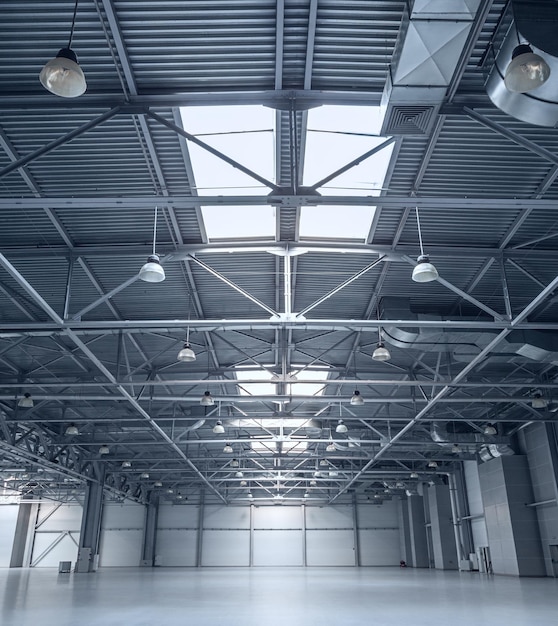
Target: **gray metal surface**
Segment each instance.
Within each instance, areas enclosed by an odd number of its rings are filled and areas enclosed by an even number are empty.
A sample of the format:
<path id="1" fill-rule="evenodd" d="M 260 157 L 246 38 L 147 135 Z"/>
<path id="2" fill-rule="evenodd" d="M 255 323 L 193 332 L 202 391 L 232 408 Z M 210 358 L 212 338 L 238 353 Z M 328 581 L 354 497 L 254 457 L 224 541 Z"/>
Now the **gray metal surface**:
<path id="1" fill-rule="evenodd" d="M 526 422 L 555 420 L 557 331 L 556 272 L 558 257 L 558 131 L 516 120 L 492 105 L 484 89 L 492 39 L 502 22 L 503 1 L 481 2 L 447 74 L 430 123 L 418 120 L 412 135 L 398 135 L 383 189 L 364 197 L 349 189 L 315 191 L 301 186 L 308 159 L 308 111 L 325 104 L 343 106 L 379 106 L 401 49 L 409 56 L 407 3 L 397 1 L 336 3 L 328 0 L 149 2 L 145 0 L 94 0 L 79 3 L 73 46 L 87 77 L 88 90 L 80 99 L 61 99 L 41 89 L 38 71 L 67 42 L 74 4 L 69 0 L 48 4 L 6 1 L 0 5 L 0 446 L 4 454 L 0 474 L 9 490 L 68 501 L 89 482 L 103 482 L 109 498 L 148 502 L 154 492 L 168 502 L 207 500 L 248 504 L 248 497 L 329 503 L 378 496 L 378 500 L 414 487 L 413 471 L 432 483 L 492 442 L 515 446 L 514 433 Z M 273 181 L 256 171 L 256 191 L 223 194 L 196 188 L 191 143 L 214 140 L 182 129 L 180 107 L 231 106 L 259 103 L 277 110 Z M 358 240 L 300 238 L 301 210 L 311 206 L 376 207 L 371 228 Z M 275 228 L 265 239 L 212 240 L 202 216 L 203 207 L 275 206 Z M 154 206 L 158 206 L 157 245 L 167 275 L 164 283 L 148 285 L 137 276 L 152 246 Z M 420 251 L 415 208 L 419 208 L 424 246 L 441 278 L 431 284 L 412 283 L 411 272 Z M 373 360 L 379 330 L 392 356 L 386 363 Z M 196 362 L 176 361 L 189 329 Z M 450 442 L 434 441 L 430 424 L 442 424 Z M 323 178 L 341 169 L 323 152 Z M 531 395 L 540 388 L 547 406 L 534 409 Z M 199 405 L 206 389 L 215 397 L 214 406 Z M 366 402 L 358 407 L 349 403 L 356 388 Z M 487 423 L 498 425 L 497 437 L 482 434 Z M 32 394 L 33 407 L 18 406 L 25 393 Z M 451 451 L 451 435 L 461 444 L 459 455 Z M 339 419 L 350 429 L 345 433 L 334 432 Z M 78 427 L 80 435 L 64 434 L 71 423 Z M 409 106 L 425 104 L 415 91 Z M 401 331 L 419 338 L 405 344 Z M 226 434 L 212 433 L 218 419 Z"/>

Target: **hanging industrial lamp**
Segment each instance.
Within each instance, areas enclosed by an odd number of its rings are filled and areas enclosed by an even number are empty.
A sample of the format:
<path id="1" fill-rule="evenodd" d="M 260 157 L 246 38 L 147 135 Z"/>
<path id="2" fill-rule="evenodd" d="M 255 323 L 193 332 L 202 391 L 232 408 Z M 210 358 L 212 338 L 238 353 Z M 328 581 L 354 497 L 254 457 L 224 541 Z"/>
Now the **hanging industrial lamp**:
<path id="1" fill-rule="evenodd" d="M 209 391 L 205 391 L 200 401 L 201 406 L 213 406 L 214 404 L 214 400 Z"/>
<path id="2" fill-rule="evenodd" d="M 146 263 L 144 264 L 139 273 L 139 277 L 143 282 L 157 283 L 165 280 L 165 271 L 160 263 L 160 259 L 156 252 L 156 243 L 157 221 L 158 207 L 156 205 L 155 207 L 153 237 L 153 248 L 152 253 L 148 258 Z"/>
<path id="3" fill-rule="evenodd" d="M 378 342 L 377 346 L 372 355 L 373 359 L 381 362 L 388 361 L 391 357 L 389 350 L 385 346 L 382 340 L 381 329 L 378 325 Z M 378 316 L 379 318 L 379 311 Z"/>
<path id="4" fill-rule="evenodd" d="M 190 335 L 190 328 L 189 324 L 191 315 L 191 297 L 189 292 L 188 295 L 188 322 L 186 334 L 186 341 L 183 347 L 179 352 L 177 356 L 178 361 L 185 362 L 192 362 L 196 360 L 196 356 L 195 352 L 191 348 L 189 339 Z"/>
<path id="5" fill-rule="evenodd" d="M 101 445 L 99 449 L 99 455 L 105 456 L 109 454 L 110 454 L 110 448 L 106 445 Z"/>
<path id="6" fill-rule="evenodd" d="M 212 430 L 213 434 L 223 434 L 225 433 L 225 429 L 221 421 L 219 420 L 218 420 Z"/>
<path id="7" fill-rule="evenodd" d="M 355 390 L 350 400 L 350 404 L 354 406 L 359 406 L 364 404 L 364 400 L 358 390 Z"/>
<path id="8" fill-rule="evenodd" d="M 505 87 L 511 92 L 524 93 L 531 91 L 547 82 L 550 76 L 551 71 L 549 65 L 541 56 L 533 52 L 533 49 L 527 44 L 521 44 L 516 46 L 512 53 L 512 59 L 506 69 L 504 80 Z"/>
<path id="9" fill-rule="evenodd" d="M 30 393 L 26 392 L 23 397 L 19 399 L 18 404 L 19 408 L 33 408 L 34 404 L 34 402 L 32 398 Z"/>
<path id="10" fill-rule="evenodd" d="M 60 49 L 55 58 L 51 60 L 44 66 L 39 75 L 39 79 L 44 88 L 56 95 L 67 98 L 73 98 L 82 95 L 86 90 L 87 86 L 84 74 L 78 62 L 76 54 L 71 48 L 75 26 L 78 4 L 78 0 L 76 0 L 73 15 L 69 41 L 67 47 Z"/>
<path id="11" fill-rule="evenodd" d="M 340 419 L 336 427 L 336 433 L 346 433 L 348 432 L 348 428 L 344 422 Z"/>
<path id="12" fill-rule="evenodd" d="M 420 249 L 421 253 L 417 259 L 417 264 L 414 268 L 412 274 L 412 280 L 419 283 L 426 282 L 430 282 L 436 280 L 438 277 L 438 273 L 434 265 L 430 261 L 429 256 L 424 253 L 424 252 L 418 208 L 419 207 L 415 207 Z"/>

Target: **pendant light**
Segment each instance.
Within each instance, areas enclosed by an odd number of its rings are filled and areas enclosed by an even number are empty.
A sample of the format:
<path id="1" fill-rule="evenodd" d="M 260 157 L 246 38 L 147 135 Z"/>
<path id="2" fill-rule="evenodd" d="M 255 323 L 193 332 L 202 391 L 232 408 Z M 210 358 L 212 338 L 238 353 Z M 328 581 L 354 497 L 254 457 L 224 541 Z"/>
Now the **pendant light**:
<path id="1" fill-rule="evenodd" d="M 493 436 L 497 434 L 497 429 L 491 424 L 487 424 L 484 429 L 483 431 L 484 435 L 489 436 Z"/>
<path id="2" fill-rule="evenodd" d="M 221 421 L 222 420 L 218 420 L 212 430 L 213 434 L 223 434 L 225 433 L 225 429 Z"/>
<path id="3" fill-rule="evenodd" d="M 419 474 L 416 472 L 414 471 L 410 473 L 410 478 L 413 479 L 417 479 L 419 478 Z"/>
<path id="4" fill-rule="evenodd" d="M 139 277 L 143 282 L 157 283 L 165 280 L 165 271 L 160 263 L 160 259 L 156 252 L 156 241 L 157 221 L 158 207 L 155 206 L 153 237 L 153 249 L 152 253 L 148 258 L 146 263 L 144 264 L 139 273 Z"/>
<path id="5" fill-rule="evenodd" d="M 185 362 L 192 362 L 196 360 L 196 354 L 192 349 L 189 342 L 190 330 L 189 321 L 190 323 L 191 309 L 191 297 L 189 292 L 188 294 L 188 321 L 186 337 L 186 341 L 183 347 L 179 352 L 177 356 L 178 361 Z"/>
<path id="6" fill-rule="evenodd" d="M 121 463 L 121 468 L 124 469 L 128 469 L 132 467 L 132 463 L 130 461 L 126 460 Z"/>
<path id="7" fill-rule="evenodd" d="M 373 359 L 380 362 L 387 361 L 391 358 L 391 354 L 382 341 L 381 331 L 381 327 L 378 325 L 378 342 L 377 346 L 372 355 Z M 378 312 L 378 320 L 379 318 L 379 310 Z"/>
<path id="8" fill-rule="evenodd" d="M 156 481 L 153 486 L 156 488 L 161 488 L 163 485 L 164 484 L 160 481 Z"/>
<path id="9" fill-rule="evenodd" d="M 329 452 L 335 452 L 336 450 L 335 445 L 332 440 L 326 447 L 326 451 Z"/>
<path id="10" fill-rule="evenodd" d="M 39 79 L 44 88 L 56 95 L 67 98 L 72 98 L 80 96 L 86 91 L 87 85 L 83 71 L 79 65 L 76 54 L 71 48 L 75 26 L 78 4 L 78 0 L 76 0 L 74 10 L 68 46 L 59 50 L 56 57 L 48 62 L 40 72 Z"/>
<path id="11" fill-rule="evenodd" d="M 34 402 L 32 398 L 30 393 L 26 392 L 22 398 L 20 398 L 18 402 L 18 406 L 22 408 L 33 408 L 34 404 Z"/>
<path id="12" fill-rule="evenodd" d="M 223 452 L 228 454 L 233 453 L 233 448 L 230 443 L 226 443 L 226 444 L 223 449 Z"/>
<path id="13" fill-rule="evenodd" d="M 140 479 L 149 479 L 150 476 L 148 472 L 142 472 L 140 475 Z"/>
<path id="14" fill-rule="evenodd" d="M 105 456 L 109 454 L 110 454 L 110 448 L 106 445 L 101 445 L 99 449 L 99 455 Z"/>
<path id="15" fill-rule="evenodd" d="M 72 423 L 66 428 L 65 433 L 66 436 L 75 436 L 79 435 L 79 431 L 77 427 Z"/>
<path id="16" fill-rule="evenodd" d="M 533 52 L 532 48 L 527 44 L 521 44 L 516 46 L 512 53 L 512 59 L 506 69 L 504 80 L 505 87 L 511 92 L 526 93 L 546 83 L 550 76 L 551 71 L 549 66 L 545 60 L 539 55 Z"/>
<path id="17" fill-rule="evenodd" d="M 364 400 L 358 390 L 355 390 L 350 400 L 350 404 L 354 406 L 359 406 L 364 404 Z"/>
<path id="18" fill-rule="evenodd" d="M 341 418 L 336 426 L 336 433 L 346 433 L 348 432 L 348 428 Z"/>
<path id="19" fill-rule="evenodd" d="M 418 207 L 415 207 L 420 248 L 421 252 L 419 257 L 417 259 L 417 264 L 414 268 L 412 274 L 412 280 L 419 283 L 426 282 L 430 282 L 436 280 L 438 277 L 438 273 L 434 265 L 430 261 L 429 256 L 424 253 L 422 237 L 419 216 Z"/>
<path id="20" fill-rule="evenodd" d="M 200 401 L 201 406 L 213 406 L 214 404 L 214 400 L 209 391 L 205 391 Z"/>
<path id="21" fill-rule="evenodd" d="M 432 469 L 436 469 L 438 467 L 438 463 L 436 461 L 432 460 L 430 462 L 429 460 L 427 467 Z"/>

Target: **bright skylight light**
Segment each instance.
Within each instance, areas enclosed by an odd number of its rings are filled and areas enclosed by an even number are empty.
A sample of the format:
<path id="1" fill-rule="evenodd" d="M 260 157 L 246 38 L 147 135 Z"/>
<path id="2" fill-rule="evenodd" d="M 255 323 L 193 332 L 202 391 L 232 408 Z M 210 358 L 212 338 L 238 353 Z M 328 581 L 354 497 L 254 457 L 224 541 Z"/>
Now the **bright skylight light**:
<path id="1" fill-rule="evenodd" d="M 241 395 L 273 395 L 277 394 L 277 383 L 271 381 L 273 376 L 266 370 L 254 370 L 239 368 L 235 369 L 236 376 L 239 381 L 248 380 L 261 380 L 261 383 L 244 383 L 240 382 L 239 390 Z M 320 395 L 323 391 L 327 374 L 308 370 L 297 372 L 294 365 L 293 375 L 296 371 L 296 380 L 300 382 L 287 385 L 286 394 L 295 396 L 308 395 Z M 306 383 L 300 381 L 321 379 L 324 378 L 324 383 Z"/>
<path id="2" fill-rule="evenodd" d="M 206 143 L 268 180 L 274 182 L 275 113 L 272 109 L 261 106 L 213 106 L 211 107 L 189 107 L 181 109 L 182 121 L 184 129 Z M 270 189 L 192 142 L 188 142 L 189 149 L 198 195 L 260 195 L 268 193 Z"/>
<path id="3" fill-rule="evenodd" d="M 230 239 L 249 239 L 260 238 L 273 239 L 276 231 L 275 207 L 267 206 L 202 206 L 202 213 L 206 231 L 209 240 Z"/>
<path id="4" fill-rule="evenodd" d="M 385 141 L 385 137 L 373 136 L 378 134 L 381 124 L 380 107 L 351 106 L 322 106 L 309 111 L 308 116 L 306 148 L 304 159 L 304 170 L 303 183 L 306 187 L 312 185 L 364 153 Z M 392 144 L 328 183 L 319 190 L 330 195 L 379 195 L 382 188 L 393 148 Z"/>
<path id="5" fill-rule="evenodd" d="M 305 206 L 301 208 L 299 234 L 301 238 L 316 238 L 321 239 L 334 238 L 351 239 L 364 242 L 368 236 L 375 213 L 375 207 L 363 206 Z"/>
<path id="6" fill-rule="evenodd" d="M 259 380 L 264 381 L 261 383 L 240 383 L 239 391 L 241 395 L 276 395 L 276 384 L 271 382 L 264 382 L 266 381 L 271 381 L 271 374 L 265 370 L 248 370 L 240 368 L 235 369 L 237 379 L 240 381 L 247 380 Z"/>

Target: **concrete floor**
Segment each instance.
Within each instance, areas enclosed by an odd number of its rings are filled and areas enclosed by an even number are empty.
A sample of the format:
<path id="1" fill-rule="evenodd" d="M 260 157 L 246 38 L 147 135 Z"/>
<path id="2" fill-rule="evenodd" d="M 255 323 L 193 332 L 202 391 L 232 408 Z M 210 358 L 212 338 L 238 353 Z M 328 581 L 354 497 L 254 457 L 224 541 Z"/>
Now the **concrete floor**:
<path id="1" fill-rule="evenodd" d="M 186 626 L 390 626 L 422 626 L 488 624 L 492 626 L 526 626 L 558 623 L 558 581 L 554 579 L 523 579 L 465 573 L 391 568 L 210 568 L 200 569 L 178 568 L 104 568 L 93 574 L 60 574 L 54 569 L 0 569 L 0 625 L 5 626 Z"/>

